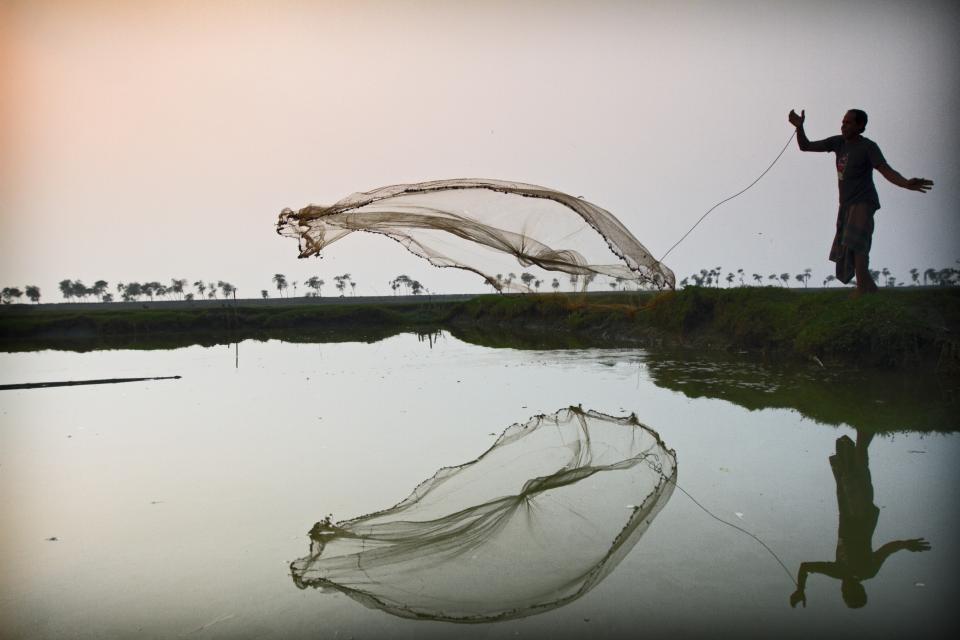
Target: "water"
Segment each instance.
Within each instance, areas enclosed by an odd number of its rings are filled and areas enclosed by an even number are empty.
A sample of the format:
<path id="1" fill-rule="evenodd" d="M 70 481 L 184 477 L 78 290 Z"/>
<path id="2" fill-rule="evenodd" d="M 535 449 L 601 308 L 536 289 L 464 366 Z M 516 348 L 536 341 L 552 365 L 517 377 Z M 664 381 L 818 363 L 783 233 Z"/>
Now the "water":
<path id="1" fill-rule="evenodd" d="M 181 375 L 181 380 L 0 392 L 0 636 L 14 638 L 196 637 L 201 638 L 535 637 L 632 636 L 641 631 L 734 635 L 939 636 L 956 629 L 951 608 L 958 594 L 958 455 L 954 392 L 924 380 L 912 387 L 903 377 L 868 379 L 859 392 L 843 385 L 859 379 L 812 367 L 786 373 L 739 361 L 691 362 L 688 354 L 656 354 L 634 349 L 554 350 L 494 349 L 463 343 L 445 334 L 430 343 L 408 333 L 375 343 L 296 344 L 273 341 L 155 351 L 43 352 L 0 355 L 0 384 L 75 379 Z M 472 460 L 488 449 L 506 426 L 571 405 L 636 418 L 657 431 L 678 456 L 678 487 L 635 546 L 607 577 L 580 599 L 544 613 L 506 622 L 468 625 L 401 619 L 338 594 L 294 587 L 288 563 L 308 554 L 310 526 L 330 513 L 335 521 L 391 507 L 439 469 Z M 803 562 L 835 561 L 838 538 L 837 486 L 829 461 L 842 435 L 865 443 L 871 423 L 881 430 L 869 444 L 869 466 L 878 514 L 872 549 L 891 541 L 926 538 L 932 550 L 892 552 L 872 578 L 863 581 L 869 601 L 860 609 L 845 606 L 837 579 L 812 573 L 806 585 L 806 608 L 789 606 L 797 570 Z M 789 575 L 759 542 L 704 512 L 683 490 L 718 517 L 757 535 L 789 569 Z"/>

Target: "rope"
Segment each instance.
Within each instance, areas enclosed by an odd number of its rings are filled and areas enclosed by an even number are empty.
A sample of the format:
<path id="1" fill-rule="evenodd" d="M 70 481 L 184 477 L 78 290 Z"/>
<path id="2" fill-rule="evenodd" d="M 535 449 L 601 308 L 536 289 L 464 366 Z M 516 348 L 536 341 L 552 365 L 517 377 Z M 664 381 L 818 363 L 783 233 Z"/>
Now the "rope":
<path id="1" fill-rule="evenodd" d="M 662 256 L 658 262 L 662 262 L 672 251 L 677 246 L 715 209 L 721 205 L 741 195 L 755 185 L 758 181 L 764 177 L 777 162 L 786 150 L 794 136 L 797 134 L 795 130 L 788 139 L 783 148 L 770 165 L 752 182 L 746 187 L 740 191 L 718 202 L 708 209 L 692 227 Z"/>
<path id="2" fill-rule="evenodd" d="M 688 498 L 702 510 L 714 519 L 747 535 L 755 540 L 766 549 L 785 571 L 788 577 L 793 584 L 798 586 L 796 581 L 790 571 L 775 552 L 764 542 L 759 537 L 747 530 L 735 524 L 720 518 L 710 511 L 699 502 L 688 492 L 677 484 L 674 480 L 670 480 L 676 488 L 680 489 Z"/>

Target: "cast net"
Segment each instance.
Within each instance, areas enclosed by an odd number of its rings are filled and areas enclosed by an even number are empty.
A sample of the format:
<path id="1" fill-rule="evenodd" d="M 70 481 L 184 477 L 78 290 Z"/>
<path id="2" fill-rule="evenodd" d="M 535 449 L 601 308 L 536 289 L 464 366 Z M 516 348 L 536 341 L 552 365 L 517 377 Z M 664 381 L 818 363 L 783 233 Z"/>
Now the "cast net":
<path id="1" fill-rule="evenodd" d="M 365 604 L 402 617 L 470 623 L 507 619 L 536 614 L 565 604 L 585 594 L 611 572 L 634 546 L 672 493 L 676 471 L 675 451 L 668 449 L 656 432 L 640 424 L 634 416 L 618 418 L 573 407 L 508 427 L 489 450 L 470 463 L 442 469 L 418 486 L 411 495 L 392 508 L 333 524 L 327 519 L 316 524 L 310 532 L 310 554 L 291 563 L 294 584 L 341 592 Z"/>
<path id="2" fill-rule="evenodd" d="M 299 239 L 300 258 L 319 255 L 322 250 L 355 230 L 385 235 L 435 266 L 461 268 L 478 274 L 496 289 L 529 290 L 529 283 L 502 276 L 518 266 L 565 273 L 582 287 L 598 276 L 643 287 L 675 287 L 674 272 L 655 259 L 622 223 L 609 212 L 585 200 L 554 190 L 527 184 L 495 180 L 458 179 L 389 186 L 348 196 L 332 206 L 310 205 L 296 211 L 284 209 L 279 216 L 278 233 Z"/>

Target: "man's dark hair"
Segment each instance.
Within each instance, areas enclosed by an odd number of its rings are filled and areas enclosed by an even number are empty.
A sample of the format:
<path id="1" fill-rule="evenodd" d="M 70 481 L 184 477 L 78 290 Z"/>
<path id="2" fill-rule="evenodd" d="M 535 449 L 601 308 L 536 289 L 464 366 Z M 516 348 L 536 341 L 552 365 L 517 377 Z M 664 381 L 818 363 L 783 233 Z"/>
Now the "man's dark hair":
<path id="1" fill-rule="evenodd" d="M 861 131 L 865 130 L 868 120 L 867 112 L 859 109 L 849 109 L 848 112 L 852 114 L 856 123 L 861 127 Z"/>

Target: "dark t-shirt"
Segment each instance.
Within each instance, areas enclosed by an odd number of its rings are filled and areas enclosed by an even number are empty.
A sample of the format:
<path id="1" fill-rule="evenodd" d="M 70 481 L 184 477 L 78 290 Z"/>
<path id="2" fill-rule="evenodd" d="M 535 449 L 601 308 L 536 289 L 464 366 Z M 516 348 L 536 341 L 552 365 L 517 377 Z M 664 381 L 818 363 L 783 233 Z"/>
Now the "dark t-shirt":
<path id="1" fill-rule="evenodd" d="M 873 170 L 886 163 L 881 151 L 876 143 L 862 136 L 852 141 L 845 140 L 843 136 L 837 135 L 822 140 L 811 142 L 808 151 L 834 152 L 836 156 L 840 206 L 846 206 L 858 203 L 869 203 L 880 209 L 879 199 L 873 180 Z"/>

